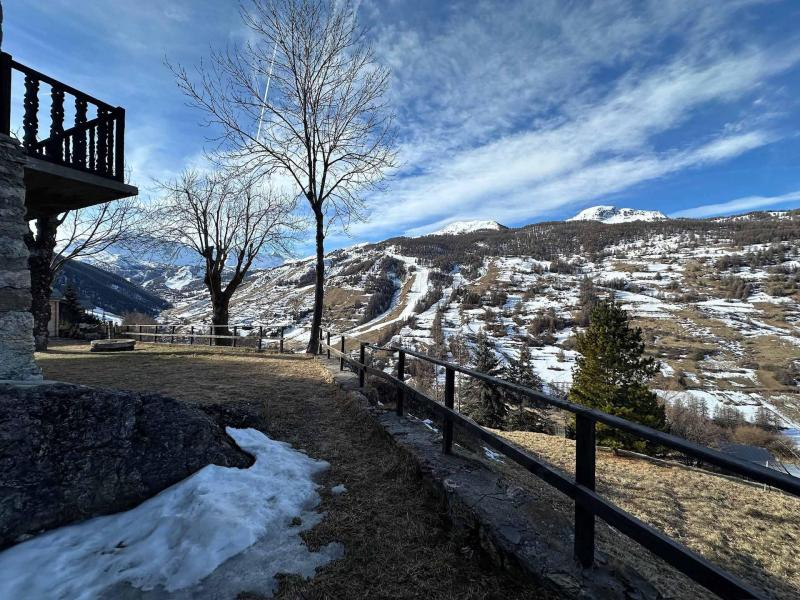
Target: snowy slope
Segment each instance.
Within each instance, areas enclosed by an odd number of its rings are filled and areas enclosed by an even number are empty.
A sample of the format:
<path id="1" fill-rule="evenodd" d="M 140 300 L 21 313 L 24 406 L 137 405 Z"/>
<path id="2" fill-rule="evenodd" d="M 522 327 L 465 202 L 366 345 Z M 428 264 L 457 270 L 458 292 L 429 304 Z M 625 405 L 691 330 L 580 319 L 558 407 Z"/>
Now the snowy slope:
<path id="1" fill-rule="evenodd" d="M 465 220 L 463 221 L 457 221 L 449 224 L 443 228 L 426 235 L 457 235 L 476 231 L 489 230 L 501 230 L 507 228 L 494 220 Z"/>
<path id="2" fill-rule="evenodd" d="M 668 217 L 659 211 L 643 210 L 627 208 L 619 208 L 609 205 L 600 205 L 587 208 L 583 210 L 573 217 L 566 220 L 569 221 L 597 221 L 608 224 L 613 224 L 637 221 L 651 221 L 666 220 Z"/>

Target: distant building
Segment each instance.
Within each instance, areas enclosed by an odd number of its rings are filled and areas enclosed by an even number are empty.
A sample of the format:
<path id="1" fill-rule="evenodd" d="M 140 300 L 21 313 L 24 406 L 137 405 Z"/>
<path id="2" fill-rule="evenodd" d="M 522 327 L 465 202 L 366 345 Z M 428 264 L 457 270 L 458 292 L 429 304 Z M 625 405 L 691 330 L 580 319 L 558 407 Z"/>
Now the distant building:
<path id="1" fill-rule="evenodd" d="M 59 292 L 54 291 L 49 300 L 50 308 L 50 319 L 48 323 L 48 335 L 51 337 L 57 337 L 60 329 L 60 320 L 61 314 L 60 307 L 62 300 L 62 296 Z"/>

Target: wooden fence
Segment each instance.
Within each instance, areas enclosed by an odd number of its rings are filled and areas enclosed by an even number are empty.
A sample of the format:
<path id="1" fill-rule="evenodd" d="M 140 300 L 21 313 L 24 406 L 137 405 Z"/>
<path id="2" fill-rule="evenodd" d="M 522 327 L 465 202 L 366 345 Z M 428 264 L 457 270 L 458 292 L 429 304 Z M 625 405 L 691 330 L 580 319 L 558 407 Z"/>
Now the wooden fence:
<path id="1" fill-rule="evenodd" d="M 670 448 L 752 480 L 800 497 L 800 479 L 756 464 L 747 462 L 686 440 L 606 413 L 550 396 L 538 391 L 408 349 L 396 346 L 383 347 L 351 338 L 359 347 L 358 359 L 354 359 L 346 350 L 346 336 L 320 331 L 318 352 L 339 358 L 341 371 L 348 365 L 358 373 L 360 386 L 364 387 L 367 374 L 392 383 L 396 394 L 396 413 L 403 416 L 406 399 L 415 399 L 442 420 L 443 453 L 452 454 L 454 426 L 491 447 L 575 501 L 574 538 L 574 555 L 584 569 L 593 566 L 595 550 L 595 516 L 600 518 L 721 598 L 763 598 L 762 594 L 740 579 L 599 495 L 595 491 L 596 454 L 595 431 L 597 422 L 624 431 L 663 447 Z M 575 475 L 573 479 L 460 414 L 454 409 L 455 379 L 456 372 L 574 414 L 576 424 Z M 445 368 L 444 404 L 440 403 L 404 382 L 407 356 Z M 376 352 L 397 353 L 395 376 L 368 364 L 367 349 Z M 339 338 L 338 348 L 331 343 L 332 336 Z"/>
<path id="2" fill-rule="evenodd" d="M 204 325 L 200 326 L 167 324 L 132 324 L 115 326 L 113 333 L 115 337 L 129 337 L 143 342 L 200 345 L 206 345 L 210 346 L 219 345 L 244 348 L 249 347 L 261 351 L 268 347 L 277 347 L 279 352 L 284 352 L 284 337 L 285 327 L 269 328 L 262 326 L 231 325 L 227 326 Z M 226 329 L 233 332 L 227 335 L 213 333 L 218 329 Z M 216 340 L 229 340 L 227 344 L 216 344 Z M 246 330 L 250 335 L 243 336 L 238 333 Z"/>

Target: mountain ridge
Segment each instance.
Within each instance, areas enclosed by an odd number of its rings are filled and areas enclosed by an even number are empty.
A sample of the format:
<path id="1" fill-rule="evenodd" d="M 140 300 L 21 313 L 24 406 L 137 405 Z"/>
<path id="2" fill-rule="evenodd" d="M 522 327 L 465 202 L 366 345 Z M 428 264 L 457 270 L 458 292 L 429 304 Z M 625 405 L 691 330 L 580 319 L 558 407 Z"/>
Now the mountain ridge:
<path id="1" fill-rule="evenodd" d="M 612 205 L 598 205 L 584 209 L 574 216 L 565 220 L 567 221 L 598 221 L 607 224 L 614 224 L 638 221 L 654 221 L 667 220 L 668 218 L 665 214 L 659 211 L 627 208 L 618 208 Z"/>

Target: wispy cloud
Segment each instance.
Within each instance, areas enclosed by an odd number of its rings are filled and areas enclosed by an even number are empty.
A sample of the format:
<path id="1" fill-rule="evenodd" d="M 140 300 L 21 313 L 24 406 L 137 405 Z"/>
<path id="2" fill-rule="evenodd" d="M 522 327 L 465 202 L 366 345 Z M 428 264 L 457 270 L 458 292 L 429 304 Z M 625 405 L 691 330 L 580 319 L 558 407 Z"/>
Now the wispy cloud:
<path id="1" fill-rule="evenodd" d="M 381 28 L 377 47 L 395 72 L 394 94 L 405 141 L 400 153 L 406 164 L 394 177 L 387 192 L 371 197 L 372 219 L 352 229 L 355 237 L 400 231 L 411 235 L 429 231 L 455 219 L 493 218 L 513 224 L 552 214 L 664 176 L 721 163 L 782 138 L 773 113 L 756 102 L 756 94 L 762 102 L 772 79 L 794 68 L 800 60 L 800 43 L 743 42 L 733 24 L 743 10 L 758 2 L 734 2 L 694 10 L 697 4 L 609 1 L 576 8 L 560 2 L 515 2 L 504 5 L 502 12 L 490 2 L 448 13 L 446 26 L 431 28 L 395 24 Z"/>
<path id="2" fill-rule="evenodd" d="M 795 208 L 800 202 L 800 190 L 781 195 L 768 197 L 760 196 L 751 196 L 734 199 L 726 202 L 703 205 L 675 212 L 668 216 L 674 218 L 701 218 L 725 215 L 771 207 L 785 207 L 794 203 Z"/>

